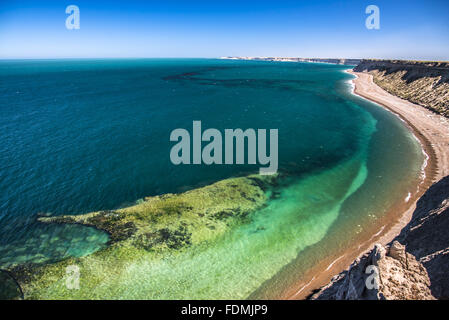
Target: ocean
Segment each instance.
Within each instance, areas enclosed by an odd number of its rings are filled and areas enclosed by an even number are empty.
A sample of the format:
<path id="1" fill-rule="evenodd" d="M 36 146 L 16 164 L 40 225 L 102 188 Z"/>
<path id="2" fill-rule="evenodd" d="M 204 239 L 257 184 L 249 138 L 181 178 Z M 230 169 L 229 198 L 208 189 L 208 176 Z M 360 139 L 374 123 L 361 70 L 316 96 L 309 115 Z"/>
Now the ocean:
<path id="1" fill-rule="evenodd" d="M 127 207 L 148 196 L 192 190 L 227 178 L 258 173 L 260 165 L 174 165 L 170 160 L 170 134 L 176 127 L 191 130 L 193 121 L 201 121 L 204 128 L 229 129 L 279 129 L 279 185 L 274 196 L 246 222 L 209 245 L 189 248 L 172 257 L 132 265 L 125 279 L 111 280 L 116 286 L 126 286 L 129 290 L 120 290 L 120 298 L 246 298 L 258 291 L 258 296 L 271 298 L 281 294 L 292 280 L 279 272 L 287 267 L 299 277 L 324 257 L 333 256 L 350 246 L 364 234 L 373 234 L 384 226 L 385 217 L 395 204 L 407 201 L 407 195 L 416 191 L 424 156 L 417 140 L 397 117 L 377 105 L 352 94 L 351 76 L 343 71 L 349 67 L 329 64 L 198 59 L 125 59 L 69 60 L 0 60 L 0 268 L 5 269 L 28 263 L 46 264 L 70 257 L 81 257 L 106 248 L 109 237 L 105 232 L 80 225 L 43 224 L 37 221 L 37 216 L 77 214 Z"/>

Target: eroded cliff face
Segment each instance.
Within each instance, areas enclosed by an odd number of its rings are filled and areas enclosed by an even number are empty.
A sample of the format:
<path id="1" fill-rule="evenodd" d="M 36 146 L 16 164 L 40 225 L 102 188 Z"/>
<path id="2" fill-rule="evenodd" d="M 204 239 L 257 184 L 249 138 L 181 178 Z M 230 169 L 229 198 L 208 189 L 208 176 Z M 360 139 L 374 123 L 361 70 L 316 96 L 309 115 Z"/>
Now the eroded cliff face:
<path id="1" fill-rule="evenodd" d="M 421 262 L 428 272 L 431 283 L 430 288 L 433 295 L 439 299 L 449 299 L 449 176 L 447 176 L 433 185 L 419 200 L 411 221 L 396 239 L 404 244 L 408 252 L 416 257 Z"/>
<path id="2" fill-rule="evenodd" d="M 357 72 L 368 72 L 373 75 L 374 82 L 382 88 L 392 94 L 416 104 L 420 105 L 445 116 L 449 118 L 449 62 L 427 62 L 413 61 L 391 60 L 362 60 L 353 70 Z"/>
<path id="3" fill-rule="evenodd" d="M 333 300 L 352 299 L 374 300 L 379 299 L 421 299 L 449 299 L 449 175 L 430 187 L 417 203 L 417 207 L 410 222 L 396 239 L 386 247 L 378 244 L 369 252 L 358 259 L 345 271 L 333 278 L 331 282 L 310 297 L 312 299 L 329 299 Z M 376 274 L 373 267 L 377 269 L 378 277 Z M 376 280 L 378 286 L 373 285 Z"/>

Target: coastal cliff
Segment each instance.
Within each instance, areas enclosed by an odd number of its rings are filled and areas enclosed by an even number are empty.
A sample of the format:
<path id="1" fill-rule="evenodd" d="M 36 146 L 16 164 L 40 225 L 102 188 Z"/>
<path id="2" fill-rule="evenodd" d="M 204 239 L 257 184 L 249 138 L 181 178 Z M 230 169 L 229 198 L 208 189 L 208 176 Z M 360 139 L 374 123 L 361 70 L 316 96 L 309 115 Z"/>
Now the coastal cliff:
<path id="1" fill-rule="evenodd" d="M 345 300 L 360 299 L 364 300 L 389 299 L 449 299 L 449 235 L 447 231 L 449 227 L 449 175 L 433 185 L 429 189 L 419 200 L 410 222 L 394 240 L 386 246 L 376 244 L 372 250 L 356 260 L 347 270 L 334 277 L 329 284 L 321 288 L 308 298 L 315 300 Z M 378 288 L 365 285 L 372 282 L 373 270 L 369 266 L 377 266 L 378 274 L 377 280 Z"/>
<path id="2" fill-rule="evenodd" d="M 449 117 L 449 62 L 431 62 L 413 61 L 391 60 L 362 60 L 353 70 L 357 72 L 367 72 L 373 75 L 373 79 L 376 84 L 385 90 L 392 94 L 416 104 L 420 105 L 446 117 Z"/>
<path id="3" fill-rule="evenodd" d="M 340 58 L 300 58 L 300 60 L 298 61 L 305 62 L 309 62 L 328 63 L 340 65 L 358 65 L 361 61 L 360 59 Z"/>
<path id="4" fill-rule="evenodd" d="M 221 59 L 234 60 L 248 60 L 265 61 L 298 62 L 306 62 L 323 63 L 327 63 L 341 65 L 358 65 L 361 61 L 361 59 L 335 58 L 309 58 L 287 57 L 221 57 Z"/>

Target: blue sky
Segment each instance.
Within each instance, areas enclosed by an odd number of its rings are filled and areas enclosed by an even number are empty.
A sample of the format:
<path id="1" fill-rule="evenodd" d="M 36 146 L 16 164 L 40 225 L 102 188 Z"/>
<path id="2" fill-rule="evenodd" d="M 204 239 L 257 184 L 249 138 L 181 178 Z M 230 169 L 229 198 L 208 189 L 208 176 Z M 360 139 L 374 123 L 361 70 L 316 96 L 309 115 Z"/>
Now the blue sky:
<path id="1" fill-rule="evenodd" d="M 449 0 L 405 1 L 401 0 L 343 1 L 334 0 L 286 1 L 218 1 L 214 0 L 202 1 L 134 1 L 105 1 L 65 0 L 16 1 L 0 0 L 0 58 L 154 57 L 287 56 L 303 57 L 390 58 L 436 60 L 449 60 Z M 380 8 L 380 30 L 368 30 L 365 26 L 365 8 L 372 3 Z M 65 26 L 66 15 L 65 8 L 73 4 L 80 8 L 80 30 L 67 30 Z"/>

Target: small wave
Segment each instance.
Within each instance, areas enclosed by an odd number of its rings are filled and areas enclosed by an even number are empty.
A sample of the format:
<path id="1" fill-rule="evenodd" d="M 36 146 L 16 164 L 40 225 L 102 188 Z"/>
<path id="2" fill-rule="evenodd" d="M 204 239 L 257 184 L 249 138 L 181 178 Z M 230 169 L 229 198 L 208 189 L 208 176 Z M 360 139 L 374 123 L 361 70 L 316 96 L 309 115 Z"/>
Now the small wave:
<path id="1" fill-rule="evenodd" d="M 300 293 L 307 287 L 308 287 L 315 278 L 315 275 L 311 280 L 297 291 L 293 296 L 294 297 L 298 295 Z"/>
<path id="2" fill-rule="evenodd" d="M 345 256 L 343 255 L 341 256 L 335 260 L 327 267 L 325 271 L 327 271 L 339 260 Z"/>
<path id="3" fill-rule="evenodd" d="M 377 233 L 372 236 L 370 240 L 375 237 L 381 234 L 385 227 L 385 225 L 383 225 Z"/>
<path id="4" fill-rule="evenodd" d="M 355 94 L 355 86 L 354 79 L 358 78 L 356 77 L 358 76 L 352 75 L 355 77 L 346 81 L 350 86 L 351 89 L 350 90 L 351 94 Z M 347 71 L 351 70 L 353 69 L 346 69 L 348 70 L 343 70 L 344 73 L 350 74 L 353 75 Z"/>
<path id="5" fill-rule="evenodd" d="M 424 148 L 422 148 L 422 151 L 425 157 L 423 164 L 421 167 L 421 173 L 422 181 L 423 183 L 426 177 L 425 169 L 426 169 L 428 163 L 429 157 L 430 156 L 426 153 Z"/>
<path id="6" fill-rule="evenodd" d="M 424 160 L 422 165 L 421 168 L 421 172 L 420 176 L 421 180 L 420 184 L 424 183 L 426 179 L 426 174 L 425 170 L 428 164 L 429 156 L 425 150 L 425 148 L 422 142 L 416 135 L 414 131 L 412 129 L 411 133 L 412 132 L 413 137 L 417 140 L 421 147 L 421 150 L 424 156 Z M 417 190 L 419 191 L 419 184 Z"/>
<path id="7" fill-rule="evenodd" d="M 297 296 L 298 295 L 314 281 L 316 277 L 314 276 L 311 280 L 299 289 L 292 297 L 292 298 Z M 325 271 L 328 271 L 338 260 L 342 259 L 345 255 L 343 255 L 333 261 L 326 269 Z"/>
<path id="8" fill-rule="evenodd" d="M 385 228 L 385 225 L 383 225 L 377 233 L 371 236 L 368 240 L 363 242 L 358 245 L 358 249 L 356 250 L 359 250 L 364 246 L 367 244 L 371 244 L 372 240 L 381 234 Z"/>
<path id="9" fill-rule="evenodd" d="M 410 200 L 411 196 L 411 192 L 408 192 L 408 194 L 406 198 L 405 197 L 405 202 L 408 202 Z"/>

